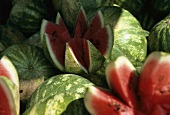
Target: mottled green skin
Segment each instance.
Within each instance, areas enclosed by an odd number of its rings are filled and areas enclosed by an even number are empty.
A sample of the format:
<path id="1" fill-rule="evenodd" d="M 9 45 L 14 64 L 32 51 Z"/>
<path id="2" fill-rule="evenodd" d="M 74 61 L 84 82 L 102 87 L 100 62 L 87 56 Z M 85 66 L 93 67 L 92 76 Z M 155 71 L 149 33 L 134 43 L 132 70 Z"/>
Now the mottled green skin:
<path id="1" fill-rule="evenodd" d="M 19 44 L 23 42 L 26 38 L 21 31 L 17 30 L 17 29 L 10 26 L 5 25 L 1 25 L 1 28 L 0 41 L 6 48 L 12 45 Z"/>
<path id="2" fill-rule="evenodd" d="M 140 68 L 141 66 L 141 65 L 145 59 L 147 54 L 147 44 L 146 35 L 147 37 L 149 33 L 147 31 L 143 30 L 138 20 L 129 12 L 128 11 L 116 6 L 107 6 L 109 7 L 104 7 L 97 9 L 102 11 L 104 18 L 105 24 L 109 24 L 112 26 L 113 30 L 114 38 L 114 42 L 111 56 L 110 60 L 114 60 L 119 56 L 123 55 L 127 57 L 133 64 L 136 68 Z M 88 13 L 87 16 L 90 20 L 96 12 L 95 10 Z M 108 61 L 109 63 L 109 60 Z"/>
<path id="3" fill-rule="evenodd" d="M 51 76 L 56 74 L 57 71 L 56 70 L 49 62 L 46 58 L 41 48 L 34 46 L 23 44 L 19 44 L 17 45 L 13 45 L 9 47 L 1 53 L 1 56 L 6 55 L 13 63 L 16 68 L 20 79 L 29 79 L 36 78 L 44 76 L 45 78 L 47 77 L 51 77 Z"/>
<path id="4" fill-rule="evenodd" d="M 111 5 L 113 4 L 113 0 L 62 0 L 61 3 L 61 10 L 60 12 L 62 16 L 64 21 L 65 21 L 65 23 L 69 29 L 71 33 L 73 32 L 76 20 L 81 6 L 83 7 L 86 13 L 90 11 L 92 9 L 94 9 L 98 7 L 108 5 L 106 6 Z M 59 0 L 55 0 L 53 1 L 57 1 L 53 3 L 55 3 Z"/>
<path id="5" fill-rule="evenodd" d="M 141 11 L 144 5 L 145 0 L 114 0 L 114 4 L 116 4 L 123 8 L 127 10 L 133 14 L 135 16 L 139 15 L 139 14 Z"/>
<path id="6" fill-rule="evenodd" d="M 39 31 L 37 32 L 22 42 L 25 44 L 37 46 L 41 48 L 42 48 L 42 43 L 40 41 L 40 32 Z"/>
<path id="7" fill-rule="evenodd" d="M 61 74 L 52 77 L 44 82 L 33 94 L 30 99 L 27 105 L 27 109 L 25 113 L 22 115 L 39 115 L 52 114 L 59 115 L 65 111 L 68 105 L 69 104 L 73 101 L 78 99 L 83 98 L 84 95 L 86 91 L 87 87 L 93 85 L 91 82 L 84 78 L 80 76 L 72 74 Z"/>
<path id="8" fill-rule="evenodd" d="M 18 29 L 26 35 L 30 35 L 36 32 L 40 29 L 42 19 L 44 19 L 47 13 L 47 9 L 45 5 L 43 0 L 20 0 L 20 1 L 15 3 L 15 4 L 12 8 L 9 16 L 8 25 L 10 25 Z"/>
<path id="9" fill-rule="evenodd" d="M 83 98 L 79 98 L 81 99 L 78 99 L 72 102 L 67 106 L 67 110 L 62 113 L 61 115 L 90 115 L 90 114 L 85 107 L 84 103 L 84 99 Z"/>
<path id="10" fill-rule="evenodd" d="M 170 52 L 170 41 L 169 43 L 170 39 L 170 15 L 168 16 L 159 22 L 151 29 L 148 39 L 148 47 L 149 53 L 153 52 L 154 51 L 161 51 Z"/>

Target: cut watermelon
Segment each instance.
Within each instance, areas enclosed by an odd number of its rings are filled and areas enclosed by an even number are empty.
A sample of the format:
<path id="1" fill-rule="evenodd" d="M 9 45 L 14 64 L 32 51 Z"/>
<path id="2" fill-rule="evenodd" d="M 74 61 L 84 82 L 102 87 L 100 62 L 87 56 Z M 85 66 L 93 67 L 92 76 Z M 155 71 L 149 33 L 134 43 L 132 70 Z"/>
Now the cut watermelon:
<path id="1" fill-rule="evenodd" d="M 160 52 L 156 51 L 154 52 L 153 52 L 149 55 L 144 63 L 144 64 L 141 71 L 139 84 L 138 93 L 140 97 L 142 108 L 146 113 L 150 114 L 156 104 L 157 105 L 164 106 L 170 110 L 170 105 L 169 107 L 170 101 L 170 70 L 169 72 L 170 64 L 170 54 L 165 52 Z"/>
<path id="2" fill-rule="evenodd" d="M 87 91 L 84 98 L 84 103 L 86 108 L 89 112 L 90 114 L 95 115 L 145 115 L 139 111 L 132 108 L 131 108 L 122 102 L 117 98 L 113 96 L 111 92 L 105 89 L 99 88 L 98 86 L 98 88 L 94 86 L 90 86 Z"/>
<path id="3" fill-rule="evenodd" d="M 14 82 L 17 87 L 19 87 L 19 80 L 17 71 L 13 64 L 8 58 L 7 56 L 3 56 L 0 60 L 0 76 L 5 76 Z"/>
<path id="4" fill-rule="evenodd" d="M 120 56 L 114 61 L 109 63 L 106 67 L 106 79 L 110 88 L 111 89 L 119 95 L 130 107 L 138 109 L 139 105 L 138 106 L 138 101 L 136 93 L 138 81 L 138 75 L 135 68 L 129 60 L 124 56 Z"/>
<path id="5" fill-rule="evenodd" d="M 41 38 L 44 45 L 43 47 L 45 52 L 47 51 L 46 55 L 55 66 L 62 71 L 69 72 L 67 73 L 72 73 L 81 74 L 83 70 L 86 73 L 91 73 L 97 71 L 103 64 L 105 59 L 102 57 L 108 58 L 110 54 L 112 48 L 113 42 L 113 35 L 111 27 L 109 25 L 105 26 L 104 25 L 104 21 L 102 15 L 103 14 L 99 11 L 93 19 L 90 25 L 88 25 L 88 23 L 84 9 L 81 6 L 79 14 L 77 17 L 77 19 L 74 31 L 70 36 L 69 31 L 66 27 L 59 13 L 57 15 L 55 23 L 48 21 L 44 19 L 42 22 L 40 36 L 41 34 Z M 68 47 L 66 47 L 66 44 L 68 44 Z"/>
<path id="6" fill-rule="evenodd" d="M 1 76 L 0 79 L 0 93 L 1 91 L 0 100 L 0 115 L 19 115 L 19 92 L 15 92 L 15 89 L 16 85 L 10 80 L 5 76 Z"/>

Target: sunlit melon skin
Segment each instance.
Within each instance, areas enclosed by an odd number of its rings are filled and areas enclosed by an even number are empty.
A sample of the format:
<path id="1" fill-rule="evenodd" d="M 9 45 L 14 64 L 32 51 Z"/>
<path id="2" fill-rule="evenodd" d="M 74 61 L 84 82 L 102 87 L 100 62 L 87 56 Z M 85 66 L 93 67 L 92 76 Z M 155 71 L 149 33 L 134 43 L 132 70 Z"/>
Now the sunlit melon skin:
<path id="1" fill-rule="evenodd" d="M 122 102 L 118 98 L 114 97 L 112 93 L 109 91 L 105 89 L 100 88 L 98 87 L 90 86 L 87 91 L 84 98 L 85 107 L 86 107 L 90 114 L 95 115 L 114 115 L 112 114 L 121 115 L 144 115 L 143 113 L 137 110 L 131 108 Z"/>
<path id="2" fill-rule="evenodd" d="M 107 24 L 111 25 L 112 29 L 114 36 L 113 34 L 114 41 L 111 53 L 111 57 L 110 58 L 111 60 L 115 60 L 118 56 L 122 56 L 123 55 L 128 57 L 128 58 L 133 64 L 136 68 L 139 68 L 139 71 L 146 57 L 147 53 L 147 42 L 146 37 L 150 33 L 144 30 L 143 30 L 139 22 L 131 13 L 126 10 L 121 8 L 122 7 L 114 6 L 104 6 L 106 7 L 101 7 L 97 9 L 92 10 L 87 13 L 87 16 L 88 20 L 91 20 L 98 10 L 102 10 L 101 11 L 103 15 L 104 21 L 107 26 Z"/>
<path id="3" fill-rule="evenodd" d="M 150 114 L 152 111 L 155 105 L 158 105 L 168 110 L 170 110 L 170 105 L 169 107 L 170 101 L 170 92 L 169 94 L 170 86 L 170 70 L 169 72 L 170 64 L 170 55 L 169 53 L 154 51 L 156 52 L 151 53 L 146 60 L 142 68 L 139 81 L 138 93 L 140 97 L 142 107 L 141 107 L 145 112 Z"/>
<path id="4" fill-rule="evenodd" d="M 132 64 L 126 57 L 122 56 L 120 56 L 114 61 L 107 64 L 105 73 L 106 75 L 106 79 L 111 90 L 112 90 L 118 94 L 125 102 L 128 106 L 133 107 L 131 108 L 139 109 L 139 106 L 137 94 L 138 79 L 138 75 L 137 72 L 135 68 Z"/>

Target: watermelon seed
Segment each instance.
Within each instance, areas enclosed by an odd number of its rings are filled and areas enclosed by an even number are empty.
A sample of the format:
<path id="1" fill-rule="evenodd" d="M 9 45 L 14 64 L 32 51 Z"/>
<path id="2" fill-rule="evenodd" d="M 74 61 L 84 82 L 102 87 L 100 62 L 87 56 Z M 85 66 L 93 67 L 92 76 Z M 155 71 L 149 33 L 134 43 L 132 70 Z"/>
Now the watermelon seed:
<path id="1" fill-rule="evenodd" d="M 19 93 L 22 93 L 23 91 L 24 90 L 20 90 Z"/>

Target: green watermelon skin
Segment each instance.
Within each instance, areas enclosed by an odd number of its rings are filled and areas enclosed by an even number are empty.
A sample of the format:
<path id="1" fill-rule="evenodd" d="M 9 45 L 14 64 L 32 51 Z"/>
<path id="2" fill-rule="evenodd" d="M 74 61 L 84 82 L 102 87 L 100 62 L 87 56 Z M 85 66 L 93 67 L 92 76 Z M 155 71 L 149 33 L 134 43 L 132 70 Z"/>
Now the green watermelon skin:
<path id="1" fill-rule="evenodd" d="M 26 38 L 22 32 L 15 28 L 11 26 L 5 25 L 1 25 L 0 29 L 1 27 L 0 41 L 6 48 L 10 46 L 15 44 L 19 44 L 23 42 Z"/>
<path id="2" fill-rule="evenodd" d="M 45 77 L 45 79 L 54 75 L 58 73 L 58 72 L 49 62 L 46 58 L 44 54 L 42 49 L 36 46 L 33 46 L 25 44 L 16 44 L 18 45 L 13 45 L 9 47 L 1 53 L 1 57 L 2 56 L 6 55 L 11 61 L 14 65 L 15 66 L 18 73 L 19 79 L 33 79 L 41 77 Z"/>
<path id="3" fill-rule="evenodd" d="M 128 11 L 117 6 L 105 6 L 107 7 L 103 7 L 96 9 L 101 11 L 103 14 L 105 24 L 109 24 L 112 26 L 114 37 L 114 41 L 110 60 L 115 60 L 118 56 L 122 56 L 123 55 L 127 57 L 137 69 L 139 72 L 140 70 L 140 69 L 144 60 L 145 60 L 147 53 L 147 41 L 146 37 L 148 36 L 149 32 L 143 29 L 140 24 L 138 20 L 129 12 Z M 89 20 L 92 19 L 93 15 L 98 11 L 95 10 L 88 12 L 87 16 Z"/>
<path id="4" fill-rule="evenodd" d="M 40 28 L 41 23 L 42 19 L 46 18 L 47 12 L 47 8 L 43 0 L 21 0 L 17 2 L 16 2 L 12 8 L 10 13 L 9 16 L 8 22 L 7 24 L 12 26 L 16 28 L 22 32 L 26 35 L 28 36 L 38 31 Z"/>
<path id="5" fill-rule="evenodd" d="M 66 112 L 67 107 L 70 103 L 76 100 L 83 98 L 87 88 L 88 87 L 92 85 L 93 85 L 93 83 L 86 79 L 80 76 L 73 74 L 61 74 L 52 77 L 47 80 L 38 88 L 35 91 L 30 98 L 27 104 L 27 109 L 24 113 L 23 115 L 34 115 L 32 114 L 42 115 L 54 113 L 55 115 L 59 115 L 63 113 L 65 110 Z"/>
<path id="6" fill-rule="evenodd" d="M 133 14 L 135 16 L 139 15 L 139 14 L 143 8 L 145 3 L 145 0 L 114 0 L 114 4 L 116 4 L 121 7 L 127 10 Z"/>
<path id="7" fill-rule="evenodd" d="M 77 17 L 81 6 L 83 7 L 86 13 L 87 13 L 91 10 L 102 6 L 109 6 L 113 4 L 113 1 L 111 0 L 62 0 L 61 3 L 61 10 L 60 12 L 63 19 L 66 25 L 70 31 L 71 34 L 73 32 Z M 56 0 L 52 0 L 55 1 L 57 1 L 53 3 L 56 3 L 58 1 Z"/>
<path id="8" fill-rule="evenodd" d="M 170 15 L 167 16 L 167 17 L 163 19 L 154 26 L 151 30 L 148 37 L 148 53 L 150 53 L 154 51 L 161 51 L 170 52 L 170 42 L 169 44 L 170 37 L 169 39 L 170 31 L 169 32 L 170 24 Z"/>

